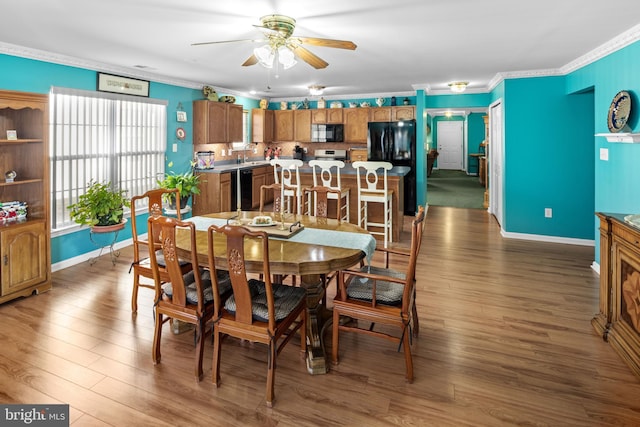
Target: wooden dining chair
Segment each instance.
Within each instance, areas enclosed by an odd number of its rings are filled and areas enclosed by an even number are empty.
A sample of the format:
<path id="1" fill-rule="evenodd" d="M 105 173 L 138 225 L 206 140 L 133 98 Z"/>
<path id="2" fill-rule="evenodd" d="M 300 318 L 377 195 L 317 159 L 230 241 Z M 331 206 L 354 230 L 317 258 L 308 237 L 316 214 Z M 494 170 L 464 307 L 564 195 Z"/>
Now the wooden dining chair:
<path id="1" fill-rule="evenodd" d="M 164 197 L 168 198 L 173 195 L 176 200 L 180 200 L 180 193 L 178 189 L 155 189 L 147 191 L 143 194 L 132 197 L 131 202 L 131 220 L 133 247 L 133 260 L 129 272 L 133 271 L 134 276 L 131 303 L 131 308 L 133 313 L 137 312 L 138 291 L 140 287 L 151 289 L 155 289 L 155 283 L 151 283 L 141 282 L 141 278 L 153 280 L 154 278 L 150 263 L 150 259 L 147 253 L 150 241 L 159 244 L 159 235 L 154 235 L 148 232 L 146 240 L 140 237 L 139 233 L 145 231 L 138 228 L 138 220 L 137 215 L 142 213 L 136 210 L 139 208 L 146 208 L 146 214 L 150 217 L 157 217 L 162 215 L 162 203 Z M 168 276 L 161 253 L 156 255 L 162 282 L 168 281 Z M 191 268 L 191 264 L 186 261 L 180 261 L 182 272 L 187 273 Z M 178 220 L 182 219 L 178 209 L 176 215 Z"/>
<path id="2" fill-rule="evenodd" d="M 425 213 L 424 207 L 420 206 L 412 223 L 412 233 L 410 249 L 404 252 L 396 249 L 382 248 L 408 258 L 406 271 L 397 271 L 386 268 L 379 268 L 364 266 L 358 270 L 349 269 L 340 271 L 338 281 L 338 292 L 334 300 L 333 314 L 332 363 L 336 365 L 339 363 L 339 333 L 347 331 L 356 332 L 385 339 L 399 344 L 398 352 L 403 346 L 406 369 L 405 379 L 412 383 L 414 376 L 410 342 L 412 333 L 416 338 L 418 333 L 418 318 L 415 303 L 416 294 L 415 283 L 416 260 L 421 246 Z M 384 330 L 374 330 L 376 323 L 399 328 L 399 334 L 392 335 Z M 344 324 L 339 323 L 341 315 L 348 319 Z M 367 329 L 360 321 L 370 324 Z M 413 331 L 410 330 L 415 323 Z"/>
<path id="3" fill-rule="evenodd" d="M 283 203 L 282 196 L 282 188 L 281 184 L 277 183 L 266 185 L 262 185 L 260 188 L 260 204 L 259 208 L 260 212 L 265 212 L 267 205 L 267 195 L 271 193 L 273 194 L 273 198 L 272 207 L 274 213 L 280 213 L 281 204 Z M 294 195 L 293 197 L 297 199 L 297 190 L 295 187 L 285 186 L 285 192 L 289 191 Z M 285 210 L 285 213 L 297 213 L 297 210 L 295 204 L 293 204 L 294 211 L 290 212 Z M 286 194 L 285 197 L 286 200 Z"/>
<path id="4" fill-rule="evenodd" d="M 155 325 L 152 356 L 154 364 L 159 364 L 161 360 L 161 343 L 163 324 L 170 320 L 176 320 L 195 325 L 196 341 L 195 370 L 196 381 L 200 381 L 204 375 L 202 365 L 207 324 L 213 318 L 215 310 L 230 293 L 231 287 L 228 275 L 225 271 L 216 272 L 216 285 L 217 291 L 215 295 L 212 290 L 211 272 L 199 266 L 197 258 L 195 223 L 191 222 L 183 222 L 173 218 L 161 216 L 153 216 L 148 219 L 148 232 L 161 236 L 160 244 L 149 239 L 150 264 L 154 279 L 156 292 L 155 309 Z M 182 266 L 177 254 L 176 236 L 178 227 L 186 229 L 189 235 L 189 255 L 192 269 L 184 275 Z M 165 282 L 158 261 L 158 251 L 162 254 L 166 276 L 169 280 Z"/>
<path id="5" fill-rule="evenodd" d="M 308 206 L 307 210 L 309 214 L 316 217 L 325 218 L 329 218 L 328 199 L 336 199 L 336 210 L 333 214 L 339 222 L 341 219 L 340 211 L 341 212 L 340 202 L 341 198 L 341 190 L 323 186 L 315 186 L 303 189 Z"/>
<path id="6" fill-rule="evenodd" d="M 214 280 L 213 291 L 219 288 L 215 283 L 217 265 L 216 256 L 221 257 L 215 251 L 215 240 L 223 237 L 226 242 L 226 250 L 224 266 L 229 272 L 233 293 L 221 307 L 216 307 L 214 318 L 214 342 L 212 375 L 214 386 L 219 387 L 221 383 L 220 366 L 223 336 L 227 335 L 241 339 L 268 345 L 266 396 L 266 405 L 272 407 L 275 399 L 274 386 L 277 356 L 298 330 L 300 334 L 300 348 L 302 353 L 306 353 L 306 289 L 271 282 L 268 237 L 265 232 L 253 232 L 242 226 L 229 225 L 217 227 L 213 225 L 208 228 L 208 248 L 209 264 Z M 262 254 L 258 265 L 262 272 L 264 281 L 247 277 L 245 252 Z"/>

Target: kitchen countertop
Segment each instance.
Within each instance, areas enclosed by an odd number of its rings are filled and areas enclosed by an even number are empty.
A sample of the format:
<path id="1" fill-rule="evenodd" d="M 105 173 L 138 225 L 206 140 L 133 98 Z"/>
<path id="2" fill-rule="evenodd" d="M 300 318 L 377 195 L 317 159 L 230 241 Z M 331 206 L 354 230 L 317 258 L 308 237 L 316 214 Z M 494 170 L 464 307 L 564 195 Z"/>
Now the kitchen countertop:
<path id="1" fill-rule="evenodd" d="M 200 173 L 215 173 L 220 174 L 238 170 L 251 169 L 264 166 L 270 166 L 270 162 L 263 160 L 258 160 L 256 161 L 249 161 L 245 163 L 233 163 L 217 165 L 212 169 L 195 169 L 195 172 Z M 404 176 L 409 173 L 411 167 L 405 166 L 395 166 L 390 170 L 388 172 L 388 176 Z M 345 167 L 341 171 L 342 174 L 356 174 L 356 170 L 352 167 L 350 163 L 345 162 Z M 301 173 L 312 173 L 312 168 L 308 166 L 308 162 L 305 162 L 303 166 L 299 169 Z"/>

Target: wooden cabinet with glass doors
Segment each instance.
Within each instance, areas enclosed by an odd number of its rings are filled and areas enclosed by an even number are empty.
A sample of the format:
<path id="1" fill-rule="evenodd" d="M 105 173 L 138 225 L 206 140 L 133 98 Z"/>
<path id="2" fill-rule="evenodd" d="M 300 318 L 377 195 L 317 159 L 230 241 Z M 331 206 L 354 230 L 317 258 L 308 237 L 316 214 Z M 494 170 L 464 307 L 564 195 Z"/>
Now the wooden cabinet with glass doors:
<path id="1" fill-rule="evenodd" d="M 48 127 L 48 95 L 10 91 L 0 91 L 0 173 L 0 202 L 2 206 L 0 221 L 0 303 L 51 289 L 49 186 Z M 26 204 L 26 217 L 24 210 L 14 208 Z"/>

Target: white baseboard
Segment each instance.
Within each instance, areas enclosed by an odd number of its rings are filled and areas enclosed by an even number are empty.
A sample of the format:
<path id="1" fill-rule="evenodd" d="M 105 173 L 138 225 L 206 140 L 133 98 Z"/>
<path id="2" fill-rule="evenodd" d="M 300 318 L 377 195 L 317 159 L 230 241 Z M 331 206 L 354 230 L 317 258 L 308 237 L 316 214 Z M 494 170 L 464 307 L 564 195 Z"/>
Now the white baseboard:
<path id="1" fill-rule="evenodd" d="M 501 229 L 501 235 L 506 238 L 515 239 L 537 241 L 583 246 L 590 246 L 595 247 L 595 241 L 593 240 L 585 239 L 569 238 L 554 236 L 540 235 L 520 233 L 505 232 L 505 231 Z"/>

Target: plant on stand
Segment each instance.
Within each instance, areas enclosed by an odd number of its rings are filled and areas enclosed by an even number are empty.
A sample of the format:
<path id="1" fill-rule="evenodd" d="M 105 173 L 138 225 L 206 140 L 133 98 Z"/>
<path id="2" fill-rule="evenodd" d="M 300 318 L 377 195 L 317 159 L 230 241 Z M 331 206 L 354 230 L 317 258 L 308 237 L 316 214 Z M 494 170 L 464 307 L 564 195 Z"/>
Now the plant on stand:
<path id="1" fill-rule="evenodd" d="M 190 196 L 200 194 L 198 186 L 200 182 L 200 178 L 199 175 L 194 175 L 192 171 L 189 171 L 184 173 L 178 174 L 172 172 L 166 173 L 164 179 L 156 181 L 160 188 L 167 189 L 178 189 L 180 193 L 180 209 L 184 209 L 186 206 Z M 176 204 L 175 197 L 171 197 L 174 195 L 167 195 L 170 197 L 167 201 L 172 209 L 176 209 Z"/>
<path id="2" fill-rule="evenodd" d="M 110 182 L 105 183 L 101 183 L 91 180 L 88 184 L 87 191 L 78 197 L 78 202 L 67 207 L 70 211 L 70 217 L 74 222 L 91 227 L 96 231 L 103 227 L 109 227 L 109 230 L 124 227 L 123 215 L 125 207 L 130 207 L 130 201 L 126 196 L 126 191 L 113 188 Z"/>

